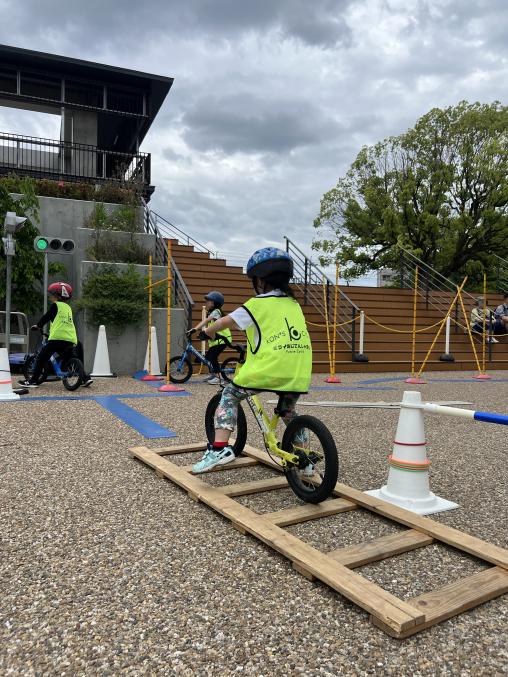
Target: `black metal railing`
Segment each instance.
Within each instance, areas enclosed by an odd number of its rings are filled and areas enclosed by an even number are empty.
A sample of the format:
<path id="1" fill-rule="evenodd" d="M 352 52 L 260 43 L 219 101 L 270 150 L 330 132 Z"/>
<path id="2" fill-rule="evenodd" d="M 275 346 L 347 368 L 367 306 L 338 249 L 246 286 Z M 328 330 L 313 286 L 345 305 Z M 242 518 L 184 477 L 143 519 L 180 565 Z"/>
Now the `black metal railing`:
<path id="1" fill-rule="evenodd" d="M 508 293 L 508 261 L 494 254 L 495 265 L 496 271 L 496 291 L 501 294 Z"/>
<path id="2" fill-rule="evenodd" d="M 399 254 L 398 263 L 399 269 L 398 274 L 400 288 L 415 289 L 416 268 L 418 267 L 418 282 L 416 286 L 417 296 L 424 301 L 426 309 L 432 308 L 445 315 L 448 311 L 457 291 L 457 284 L 447 278 L 406 249 L 399 247 Z M 451 314 L 455 327 L 455 333 L 459 330 L 459 320 L 465 324 L 469 322 L 468 316 L 460 320 L 460 303 L 457 299 Z M 475 302 L 475 297 L 463 289 L 462 296 L 464 300 L 471 304 Z"/>
<path id="3" fill-rule="evenodd" d="M 324 319 L 328 318 L 328 323 L 332 324 L 335 316 L 337 325 L 336 332 L 341 341 L 350 347 L 353 361 L 357 355 L 355 346 L 357 332 L 356 321 L 360 313 L 360 308 L 338 287 L 324 274 L 322 270 L 305 255 L 289 238 L 285 237 L 286 250 L 290 255 L 294 264 L 294 275 L 292 283 L 303 295 L 304 304 L 312 305 Z M 338 302 L 335 307 L 335 298 Z"/>
<path id="4" fill-rule="evenodd" d="M 161 266 L 167 266 L 168 258 L 168 251 L 167 238 L 161 233 L 156 220 L 142 197 L 142 205 L 144 209 L 144 228 L 146 233 L 155 235 L 155 250 L 153 264 Z M 173 296 L 176 305 L 185 309 L 187 318 L 187 327 L 191 329 L 192 323 L 192 310 L 194 303 L 193 299 L 182 277 L 177 265 L 171 256 L 171 272 Z"/>
<path id="5" fill-rule="evenodd" d="M 152 210 L 149 211 L 154 219 L 161 234 L 172 239 L 176 239 L 179 243 L 191 246 L 197 251 L 208 254 L 212 258 L 216 258 L 216 253 L 212 251 L 176 226 L 168 220 Z"/>
<path id="6" fill-rule="evenodd" d="M 0 133 L 0 174 L 14 173 L 31 176 L 35 178 L 48 178 L 56 180 L 94 182 L 93 183 L 108 181 L 123 183 L 137 183 L 147 187 L 151 182 L 151 155 L 146 153 L 123 153 L 101 149 L 91 145 L 4 133 Z"/>

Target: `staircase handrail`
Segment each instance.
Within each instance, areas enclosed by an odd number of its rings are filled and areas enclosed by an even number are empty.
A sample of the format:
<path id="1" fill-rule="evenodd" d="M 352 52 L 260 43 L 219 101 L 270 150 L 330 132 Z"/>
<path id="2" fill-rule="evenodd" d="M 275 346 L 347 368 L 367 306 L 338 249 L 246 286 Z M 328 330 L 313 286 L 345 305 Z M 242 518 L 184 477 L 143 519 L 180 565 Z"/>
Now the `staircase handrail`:
<path id="1" fill-rule="evenodd" d="M 447 313 L 449 308 L 449 301 L 441 299 L 431 292 L 444 292 L 454 297 L 458 289 L 456 284 L 399 244 L 398 248 L 400 252 L 399 261 L 400 287 L 414 290 L 415 280 L 414 268 L 419 268 L 417 295 L 425 301 L 426 309 L 430 307 L 440 312 Z M 454 310 L 455 331 L 458 332 L 459 302 L 457 299 Z M 476 297 L 462 289 L 462 297 L 474 303 Z M 468 324 L 467 316 L 463 321 Z"/>
<path id="2" fill-rule="evenodd" d="M 355 349 L 356 339 L 356 324 L 355 320 L 359 317 L 361 310 L 308 256 L 288 237 L 284 236 L 287 251 L 292 257 L 296 273 L 293 279 L 293 283 L 303 294 L 305 304 L 311 304 L 327 321 L 329 325 L 333 325 L 335 315 L 336 326 L 335 330 L 336 334 L 351 350 L 352 360 L 357 360 L 357 353 Z M 342 302 L 337 305 L 337 309 L 332 306 L 336 291 Z"/>
<path id="3" fill-rule="evenodd" d="M 144 221 L 145 227 L 145 232 L 155 235 L 156 239 L 155 257 L 157 265 L 167 265 L 168 257 L 168 245 L 166 240 L 161 233 L 151 211 L 142 197 L 141 199 L 145 217 Z M 187 309 L 187 324 L 190 329 L 192 323 L 192 308 L 194 304 L 194 300 L 187 287 L 176 263 L 172 256 L 170 267 L 174 281 L 174 296 L 177 303 L 180 301 L 183 307 Z"/>
<path id="4" fill-rule="evenodd" d="M 493 253 L 493 257 L 497 260 L 496 267 L 496 288 L 497 292 L 503 294 L 508 291 L 508 261 L 505 259 Z M 505 284 L 501 284 L 501 280 L 503 280 Z M 503 271 L 503 276 L 501 274 Z"/>
<path id="5" fill-rule="evenodd" d="M 150 213 L 154 216 L 160 230 L 162 225 L 164 229 L 169 231 L 180 242 L 189 246 L 193 246 L 195 250 L 208 254 L 212 258 L 216 258 L 216 253 L 211 250 L 191 236 L 186 233 L 167 219 L 156 212 L 150 209 Z"/>

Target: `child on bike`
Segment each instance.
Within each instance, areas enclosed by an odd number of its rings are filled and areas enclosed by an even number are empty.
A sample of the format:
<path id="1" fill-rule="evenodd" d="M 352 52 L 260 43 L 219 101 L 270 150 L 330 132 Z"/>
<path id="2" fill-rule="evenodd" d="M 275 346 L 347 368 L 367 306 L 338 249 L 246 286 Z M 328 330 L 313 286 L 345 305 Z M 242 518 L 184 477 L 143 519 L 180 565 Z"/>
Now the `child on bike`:
<path id="1" fill-rule="evenodd" d="M 224 316 L 221 309 L 224 304 L 224 295 L 219 291 L 210 291 L 205 296 L 205 306 L 207 313 L 207 317 L 193 328 L 192 332 L 197 332 L 207 325 L 211 325 Z M 220 376 L 219 378 L 220 367 L 218 359 L 220 354 L 224 351 L 227 346 L 223 340 L 211 338 L 208 342 L 208 349 L 204 356 L 212 365 L 212 374 L 205 381 L 212 386 L 220 383 Z M 219 333 L 231 342 L 231 333 L 230 329 L 226 328 Z"/>
<path id="2" fill-rule="evenodd" d="M 77 352 L 77 356 L 83 363 L 83 355 L 82 346 L 78 341 L 71 308 L 68 303 L 72 297 L 73 290 L 70 284 L 63 282 L 56 282 L 49 285 L 48 293 L 51 304 L 47 312 L 36 324 L 31 327 L 32 330 L 42 329 L 46 323 L 50 322 L 50 329 L 48 341 L 41 350 L 35 363 L 33 373 L 30 380 L 18 381 L 22 386 L 35 389 L 44 366 L 55 352 L 61 355 L 74 348 Z M 82 386 L 88 387 L 93 381 L 88 374 L 84 374 Z"/>
<path id="3" fill-rule="evenodd" d="M 229 439 L 236 426 L 238 408 L 240 401 L 259 391 L 271 391 L 280 395 L 276 410 L 286 425 L 296 416 L 295 406 L 300 394 L 308 392 L 312 369 L 312 348 L 303 313 L 289 286 L 293 273 L 293 261 L 285 251 L 276 248 L 268 247 L 256 251 L 248 261 L 246 271 L 253 284 L 256 295 L 230 314 L 219 319 L 203 331 L 212 338 L 226 329 L 237 328 L 246 332 L 248 345 L 245 362 L 240 368 L 232 382 L 225 387 L 215 417 L 215 439 L 213 444 L 209 444 L 203 458 L 193 466 L 193 473 L 201 473 L 234 460 L 235 454 L 229 443 Z"/>

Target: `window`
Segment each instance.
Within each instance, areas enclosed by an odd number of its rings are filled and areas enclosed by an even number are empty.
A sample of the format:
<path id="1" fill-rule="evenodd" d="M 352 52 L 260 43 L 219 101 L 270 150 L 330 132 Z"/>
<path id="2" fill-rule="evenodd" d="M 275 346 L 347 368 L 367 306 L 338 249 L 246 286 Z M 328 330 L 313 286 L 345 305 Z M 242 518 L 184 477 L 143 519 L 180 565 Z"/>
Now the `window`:
<path id="1" fill-rule="evenodd" d="M 17 93 L 17 71 L 13 69 L 2 67 L 0 70 L 0 91 L 8 93 Z"/>
<path id="2" fill-rule="evenodd" d="M 21 94 L 27 96 L 35 97 L 48 100 L 61 101 L 61 82 L 60 78 L 40 75 L 36 74 L 30 74 L 21 72 Z"/>
<path id="3" fill-rule="evenodd" d="M 69 103 L 99 108 L 103 108 L 103 87 L 100 85 L 83 82 L 75 80 L 65 79 L 65 101 Z"/>
<path id="4" fill-rule="evenodd" d="M 108 87 L 107 96 L 107 109 L 117 111 L 143 115 L 143 93 L 140 91 L 135 91 L 123 89 L 116 87 Z"/>

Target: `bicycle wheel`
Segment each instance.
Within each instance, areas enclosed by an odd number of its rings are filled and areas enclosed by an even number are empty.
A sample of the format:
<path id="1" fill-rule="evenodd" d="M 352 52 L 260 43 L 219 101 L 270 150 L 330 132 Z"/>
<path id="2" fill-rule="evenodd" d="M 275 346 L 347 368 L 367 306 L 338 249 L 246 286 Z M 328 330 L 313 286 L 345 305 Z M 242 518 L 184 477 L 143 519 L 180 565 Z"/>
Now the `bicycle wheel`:
<path id="1" fill-rule="evenodd" d="M 232 382 L 235 373 L 236 367 L 240 360 L 236 357 L 230 357 L 225 360 L 222 363 L 220 371 L 221 371 L 221 374 L 227 382 Z"/>
<path id="2" fill-rule="evenodd" d="M 33 376 L 33 373 L 37 356 L 35 355 L 31 355 L 25 361 L 23 365 L 23 373 L 26 380 L 31 380 Z M 48 374 L 48 370 L 45 364 L 37 381 L 37 385 L 42 384 L 47 378 Z"/>
<path id="3" fill-rule="evenodd" d="M 185 383 L 192 377 L 193 369 L 191 362 L 186 358 L 183 360 L 181 368 L 179 368 L 180 363 L 182 360 L 182 356 L 171 358 L 169 364 L 169 377 L 171 382 L 176 383 Z"/>
<path id="4" fill-rule="evenodd" d="M 236 434 L 235 442 L 232 446 L 235 456 L 239 456 L 244 449 L 247 437 L 247 424 L 245 414 L 241 405 L 239 405 L 238 412 Z M 205 415 L 205 428 L 208 442 L 213 443 L 215 436 L 214 419 L 216 410 L 220 401 L 222 393 L 220 392 L 214 395 L 208 403 Z"/>
<path id="5" fill-rule="evenodd" d="M 309 503 L 318 503 L 325 500 L 331 495 L 338 478 L 338 456 L 336 446 L 331 434 L 325 425 L 313 416 L 301 415 L 292 420 L 285 430 L 282 441 L 282 449 L 298 455 L 300 459 L 298 466 L 286 469 L 286 477 L 291 488 L 298 497 Z"/>
<path id="6" fill-rule="evenodd" d="M 82 362 L 78 358 L 72 357 L 66 361 L 64 370 L 66 374 L 62 377 L 62 381 L 65 388 L 70 391 L 74 391 L 82 384 L 84 376 L 84 368 Z"/>

